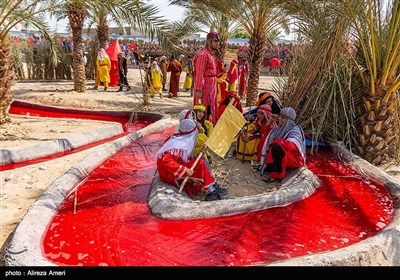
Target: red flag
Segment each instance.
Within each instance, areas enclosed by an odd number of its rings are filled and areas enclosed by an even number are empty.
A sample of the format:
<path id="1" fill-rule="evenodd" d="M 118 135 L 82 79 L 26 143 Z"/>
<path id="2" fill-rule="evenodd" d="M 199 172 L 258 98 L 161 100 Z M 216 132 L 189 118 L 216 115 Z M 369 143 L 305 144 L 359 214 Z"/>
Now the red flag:
<path id="1" fill-rule="evenodd" d="M 119 84 L 118 61 L 118 53 L 122 51 L 118 39 L 116 39 L 110 44 L 108 48 L 106 48 L 106 51 L 109 56 L 111 64 L 110 75 L 110 81 L 109 86 L 111 87 L 120 85 Z"/>

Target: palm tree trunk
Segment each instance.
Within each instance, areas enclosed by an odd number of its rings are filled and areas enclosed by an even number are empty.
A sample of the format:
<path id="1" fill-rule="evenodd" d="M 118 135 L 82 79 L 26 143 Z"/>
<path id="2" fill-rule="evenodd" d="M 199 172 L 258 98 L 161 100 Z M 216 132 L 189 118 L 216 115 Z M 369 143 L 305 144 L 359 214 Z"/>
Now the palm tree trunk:
<path id="1" fill-rule="evenodd" d="M 384 164 L 397 157 L 397 153 L 399 144 L 399 139 L 395 136 L 399 135 L 399 118 L 396 96 L 393 94 L 386 103 L 383 97 L 386 95 L 385 89 L 377 87 L 377 93 L 381 92 L 372 97 L 369 93 L 369 87 L 364 90 L 366 98 L 365 99 L 362 107 L 357 111 L 361 114 L 360 122 L 356 123 L 357 131 L 357 136 L 355 139 L 357 146 L 357 152 L 365 159 L 375 165 L 379 165 Z"/>
<path id="2" fill-rule="evenodd" d="M 107 22 L 106 19 L 103 21 L 101 21 L 97 27 L 97 34 L 99 42 L 99 47 L 104 49 L 106 48 L 109 41 L 109 27 Z"/>
<path id="3" fill-rule="evenodd" d="M 83 24 L 86 17 L 88 13 L 82 3 L 75 1 L 67 4 L 66 6 L 68 11 L 67 12 L 73 36 L 73 60 L 74 82 L 74 90 L 78 92 L 86 92 L 86 80 L 84 60 L 83 45 L 83 40 L 82 36 Z"/>
<path id="4" fill-rule="evenodd" d="M 14 83 L 15 74 L 13 70 L 11 69 L 10 64 L 10 54 L 9 47 L 4 41 L 0 41 L 0 125 L 10 121 L 9 116 L 9 110 L 11 103 L 13 95 L 11 88 Z"/>
<path id="5" fill-rule="evenodd" d="M 255 104 L 258 98 L 258 91 L 259 79 L 260 69 L 265 52 L 266 42 L 260 34 L 254 34 L 250 39 L 248 52 L 249 56 L 250 71 L 249 76 L 248 89 L 246 102 L 246 106 L 251 106 Z"/>
<path id="6" fill-rule="evenodd" d="M 222 61 L 224 61 L 224 57 L 227 49 L 227 45 L 228 35 L 224 33 L 221 32 L 219 35 L 220 35 L 220 40 L 219 47 L 216 52 L 216 58 Z"/>

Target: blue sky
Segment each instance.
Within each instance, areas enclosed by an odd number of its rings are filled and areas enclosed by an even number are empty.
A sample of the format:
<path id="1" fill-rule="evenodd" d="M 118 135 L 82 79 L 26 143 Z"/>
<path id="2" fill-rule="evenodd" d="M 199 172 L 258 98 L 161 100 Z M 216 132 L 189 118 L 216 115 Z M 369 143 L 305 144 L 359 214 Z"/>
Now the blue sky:
<path id="1" fill-rule="evenodd" d="M 183 17 L 184 9 L 180 7 L 176 6 L 168 6 L 168 0 L 152 0 L 148 1 L 148 2 L 159 7 L 160 15 L 161 15 L 173 21 L 179 20 Z"/>
<path id="2" fill-rule="evenodd" d="M 149 0 L 148 3 L 153 5 L 158 6 L 158 7 L 160 11 L 160 16 L 162 16 L 172 21 L 180 20 L 183 16 L 184 9 L 180 7 L 174 6 L 168 6 L 169 1 L 167 0 Z M 57 29 L 57 32 L 68 32 L 66 29 L 68 21 L 67 19 L 58 22 L 54 19 L 49 18 L 49 22 L 53 27 Z"/>
<path id="3" fill-rule="evenodd" d="M 156 6 L 159 8 L 160 12 L 159 14 L 165 18 L 166 18 L 171 21 L 174 21 L 179 20 L 183 17 L 184 9 L 180 7 L 176 6 L 168 6 L 169 1 L 167 0 L 148 0 L 147 2 Z M 57 22 L 54 20 L 50 20 L 49 18 L 49 22 L 53 25 L 53 27 L 57 29 L 57 32 L 68 32 L 66 29 L 67 23 L 67 19 Z M 287 39 L 293 39 L 289 37 L 291 36 L 283 36 Z"/>

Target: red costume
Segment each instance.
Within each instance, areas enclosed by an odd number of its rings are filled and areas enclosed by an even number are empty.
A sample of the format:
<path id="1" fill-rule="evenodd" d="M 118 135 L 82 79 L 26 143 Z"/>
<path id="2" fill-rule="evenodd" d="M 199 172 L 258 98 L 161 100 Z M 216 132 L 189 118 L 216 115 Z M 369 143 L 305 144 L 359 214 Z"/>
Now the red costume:
<path id="1" fill-rule="evenodd" d="M 243 110 L 240 98 L 239 98 L 235 92 L 228 92 L 226 97 L 223 101 L 222 99 L 218 107 L 218 119 L 222 115 L 225 109 L 228 105 L 231 99 L 233 98 L 234 100 L 232 104 L 232 105 L 242 113 L 243 113 Z"/>
<path id="2" fill-rule="evenodd" d="M 239 86 L 238 91 L 239 95 L 241 98 L 245 98 L 247 96 L 247 92 L 249 73 L 249 66 L 248 62 L 246 58 L 244 58 L 239 66 L 238 75 L 239 73 Z"/>
<path id="3" fill-rule="evenodd" d="M 212 51 L 209 47 L 204 47 L 203 49 L 197 52 L 193 60 L 194 64 L 194 91 L 202 91 L 202 97 L 200 103 L 195 93 L 194 98 L 194 104 L 201 103 L 206 106 L 207 110 L 207 114 L 206 118 L 212 122 L 215 125 L 218 119 L 217 112 L 217 69 L 216 60 Z M 207 41 L 214 40 L 218 40 L 218 35 L 216 32 L 212 32 L 207 35 Z"/>
<path id="4" fill-rule="evenodd" d="M 267 173 L 266 177 L 262 179 L 269 181 L 272 179 L 283 179 L 286 174 L 287 168 L 298 168 L 305 165 L 306 161 L 306 151 L 305 138 L 303 130 L 300 126 L 295 123 L 296 113 L 294 109 L 290 107 L 285 107 L 280 112 L 280 116 L 278 120 L 278 124 L 269 134 L 264 143 L 262 151 L 261 162 L 263 165 L 261 169 L 262 173 Z"/>
<path id="5" fill-rule="evenodd" d="M 169 152 L 165 152 L 162 156 L 157 159 L 157 169 L 159 173 L 160 179 L 165 182 L 175 186 L 180 187 L 180 183 L 184 180 L 185 176 L 186 169 L 190 169 L 196 159 L 193 159 L 187 162 L 183 162 L 182 158 Z M 191 178 L 197 179 L 202 183 L 198 185 L 194 185 L 193 182 L 188 181 L 185 185 L 184 190 L 188 193 L 189 197 L 192 197 L 194 193 L 200 192 L 203 186 L 207 189 L 207 187 L 215 183 L 215 178 L 211 174 L 202 157 L 194 168 L 194 172 Z"/>
<path id="6" fill-rule="evenodd" d="M 182 66 L 180 62 L 178 60 L 174 59 L 168 64 L 167 71 L 167 72 L 171 72 L 170 79 L 170 85 L 168 97 L 177 97 L 177 92 L 178 94 L 179 88 L 180 77 L 182 70 Z"/>
<path id="7" fill-rule="evenodd" d="M 277 144 L 283 149 L 284 155 L 281 160 L 281 168 L 280 172 L 274 170 L 269 173 L 269 177 L 276 179 L 283 179 L 286 174 L 287 168 L 298 168 L 304 165 L 305 161 L 300 152 L 299 149 L 294 142 L 288 140 L 280 139 L 275 139 L 272 144 Z M 272 149 L 271 152 L 267 153 L 267 156 L 265 160 L 265 165 L 272 164 L 274 161 L 272 154 Z"/>
<path id="8" fill-rule="evenodd" d="M 227 84 L 226 80 L 227 78 L 227 74 L 224 68 L 223 63 L 221 60 L 217 60 L 217 103 L 220 101 L 225 99 L 226 98 L 227 90 Z"/>
<path id="9" fill-rule="evenodd" d="M 238 65 L 239 63 L 237 59 L 233 59 L 230 64 L 230 67 L 227 74 L 228 90 L 228 91 L 232 91 L 236 92 L 237 90 L 238 69 Z"/>
<path id="10" fill-rule="evenodd" d="M 178 132 L 172 135 L 163 145 L 157 153 L 157 170 L 161 180 L 172 185 L 176 185 L 180 189 L 180 185 L 187 175 L 187 171 L 192 167 L 194 162 L 197 159 L 191 159 L 190 156 L 197 140 L 197 127 L 193 120 L 189 119 L 183 119 L 180 124 Z M 189 196 L 192 197 L 193 193 L 197 193 L 203 189 L 207 192 L 209 192 L 209 187 L 215 184 L 216 181 L 203 159 L 201 157 L 197 164 L 193 169 L 193 173 L 190 177 L 201 183 L 194 186 L 193 181 L 189 180 L 185 185 L 184 190 L 186 190 Z"/>

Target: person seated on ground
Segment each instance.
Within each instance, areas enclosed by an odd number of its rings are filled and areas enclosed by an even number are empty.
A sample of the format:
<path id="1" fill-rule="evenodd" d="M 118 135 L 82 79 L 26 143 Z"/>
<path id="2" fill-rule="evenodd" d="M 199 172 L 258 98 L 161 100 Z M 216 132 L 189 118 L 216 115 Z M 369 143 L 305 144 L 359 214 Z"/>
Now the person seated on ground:
<path id="1" fill-rule="evenodd" d="M 178 118 L 180 124 L 184 119 L 190 119 L 194 121 L 195 121 L 198 130 L 198 134 L 195 146 L 191 154 L 195 157 L 201 150 L 205 143 L 207 139 L 207 136 L 203 133 L 205 132 L 200 132 L 200 128 L 202 131 L 202 128 L 200 124 L 196 122 L 196 113 L 192 110 L 190 110 L 186 109 L 181 111 Z"/>
<path id="2" fill-rule="evenodd" d="M 266 104 L 270 106 L 272 110 L 272 114 L 274 114 L 279 115 L 280 109 L 280 107 L 276 100 L 272 94 L 268 92 L 263 92 L 259 94 L 259 97 L 255 105 L 257 107 L 244 115 L 246 119 L 252 122 L 256 119 L 257 115 L 257 111 L 260 106 Z"/>
<path id="3" fill-rule="evenodd" d="M 223 101 L 222 99 L 218 107 L 218 119 L 222 115 L 225 109 L 229 104 L 229 103 L 233 98 L 234 100 L 232 104 L 232 105 L 242 113 L 243 113 L 243 109 L 240 98 L 236 93 L 231 91 L 232 92 L 228 92 L 226 97 Z"/>
<path id="4" fill-rule="evenodd" d="M 161 147 L 156 154 L 157 162 L 157 170 L 161 180 L 169 184 L 177 186 L 179 189 L 186 176 L 194 179 L 201 184 L 194 184 L 193 180 L 188 180 L 183 188 L 187 193 L 189 197 L 193 198 L 193 195 L 198 193 L 202 190 L 206 192 L 205 201 L 219 200 L 223 198 L 216 189 L 219 187 L 202 157 L 200 158 L 197 164 L 192 168 L 192 167 L 197 158 L 192 158 L 191 154 L 196 142 L 198 132 L 197 127 L 194 121 L 190 119 L 184 119 L 180 122 L 178 132 L 173 134 Z M 203 150 L 207 149 L 204 145 Z"/>
<path id="5" fill-rule="evenodd" d="M 212 123 L 208 120 L 205 118 L 206 114 L 206 107 L 202 104 L 197 104 L 193 106 L 193 111 L 195 112 L 196 120 L 201 126 L 200 132 L 202 131 L 208 137 L 209 137 L 214 127 Z"/>
<path id="6" fill-rule="evenodd" d="M 206 118 L 206 107 L 201 104 L 197 104 L 193 106 L 193 113 L 194 111 L 196 117 L 195 121 L 198 125 L 199 134 L 200 133 L 204 133 L 204 135 L 208 138 L 211 134 L 212 131 L 214 127 L 212 123 L 208 120 Z M 210 153 L 206 153 L 205 155 L 209 163 L 211 163 L 212 159 Z"/>
<path id="7" fill-rule="evenodd" d="M 201 124 L 197 121 L 197 116 L 195 111 L 193 110 L 184 110 L 180 112 L 179 117 L 179 122 L 180 122 L 184 119 L 188 118 L 193 120 L 196 124 L 198 131 L 198 135 L 196 143 L 194 148 L 191 154 L 195 157 L 199 154 L 208 138 L 208 137 L 205 133 L 205 131 Z M 208 163 L 211 163 L 211 155 L 209 151 L 207 150 L 204 154 L 204 156 Z"/>
<path id="8" fill-rule="evenodd" d="M 209 169 L 210 172 L 212 172 L 210 164 L 211 164 L 212 160 L 211 154 L 209 150 L 208 149 L 204 150 L 203 148 L 208 138 L 205 133 L 203 128 L 200 123 L 196 121 L 198 115 L 201 116 L 201 114 L 195 114 L 197 113 L 193 110 L 187 110 L 187 109 L 181 111 L 178 118 L 180 123 L 185 119 L 190 119 L 194 121 L 195 121 L 198 130 L 198 134 L 194 149 L 193 150 L 191 156 L 196 159 L 200 152 L 202 152 L 204 161 Z M 228 193 L 228 189 L 217 185 L 216 189 L 219 194 L 222 195 L 227 195 Z M 202 107 L 201 110 L 203 109 Z"/>
<path id="9" fill-rule="evenodd" d="M 286 174 L 287 168 L 298 168 L 305 165 L 306 161 L 306 148 L 304 132 L 302 128 L 297 124 L 295 123 L 296 113 L 294 109 L 290 107 L 281 108 L 280 115 L 274 115 L 273 117 L 277 122 L 277 126 L 270 132 L 263 145 L 261 159 L 262 166 L 260 167 L 262 178 L 265 182 L 270 182 L 283 179 Z"/>
<path id="10" fill-rule="evenodd" d="M 268 105 L 265 104 L 260 106 L 257 113 L 257 117 L 253 123 L 248 124 L 244 127 L 240 133 L 240 137 L 238 137 L 236 148 L 236 152 L 237 158 L 243 161 L 252 161 L 252 165 L 258 165 L 261 158 L 261 153 L 264 142 L 270 131 L 277 125 L 272 117 L 272 108 Z M 257 163 L 253 163 L 254 160 Z"/>

